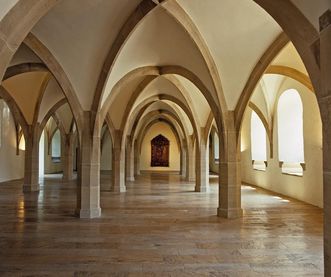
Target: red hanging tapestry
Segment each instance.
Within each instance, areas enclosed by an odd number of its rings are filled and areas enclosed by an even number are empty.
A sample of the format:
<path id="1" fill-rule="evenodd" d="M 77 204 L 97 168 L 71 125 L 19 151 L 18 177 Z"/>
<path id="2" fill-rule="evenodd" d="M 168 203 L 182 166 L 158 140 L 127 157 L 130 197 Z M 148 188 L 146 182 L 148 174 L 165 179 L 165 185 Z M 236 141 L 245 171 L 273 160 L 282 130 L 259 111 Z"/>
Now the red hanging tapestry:
<path id="1" fill-rule="evenodd" d="M 151 140 L 151 166 L 154 167 L 169 167 L 169 140 L 160 134 Z"/>

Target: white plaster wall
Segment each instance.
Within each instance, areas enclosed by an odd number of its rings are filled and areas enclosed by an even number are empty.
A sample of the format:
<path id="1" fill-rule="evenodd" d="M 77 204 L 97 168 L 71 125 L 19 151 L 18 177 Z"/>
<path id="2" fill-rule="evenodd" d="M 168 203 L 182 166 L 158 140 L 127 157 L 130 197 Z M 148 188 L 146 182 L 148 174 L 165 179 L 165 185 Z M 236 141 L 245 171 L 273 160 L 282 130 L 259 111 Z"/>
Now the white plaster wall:
<path id="1" fill-rule="evenodd" d="M 241 173 L 243 182 L 259 186 L 278 193 L 321 207 L 323 206 L 322 166 L 322 127 L 319 110 L 315 95 L 299 83 L 287 77 L 279 91 L 280 92 L 293 88 L 299 91 L 303 103 L 304 139 L 304 145 L 306 169 L 302 177 L 283 174 L 279 166 L 278 151 L 277 116 L 275 116 L 273 139 L 274 158 L 270 159 L 269 141 L 267 144 L 268 150 L 268 165 L 265 172 L 253 170 L 251 161 L 250 134 L 250 123 L 251 109 L 248 109 L 245 115 L 242 127 L 241 136 Z M 276 99 L 278 103 L 279 93 Z"/>
<path id="2" fill-rule="evenodd" d="M 0 182 L 8 181 L 18 179 L 24 178 L 24 151 L 21 151 L 17 157 L 16 153 L 16 134 L 14 122 L 12 115 L 8 111 L 9 109 L 4 107 L 6 106 L 2 100 L 0 100 L 0 134 L 1 138 L 0 149 Z"/>
<path id="3" fill-rule="evenodd" d="M 102 147 L 101 152 L 100 166 L 100 170 L 108 170 L 106 171 L 112 170 L 112 143 L 110 135 L 108 131 L 106 131 Z"/>
<path id="4" fill-rule="evenodd" d="M 153 125 L 147 132 L 143 140 L 141 149 L 140 164 L 140 170 L 157 171 L 180 171 L 180 153 L 175 136 L 169 125 L 163 122 L 160 122 Z M 151 161 L 151 140 L 159 134 L 163 135 L 165 137 L 170 141 L 169 152 L 169 167 L 150 167 Z"/>

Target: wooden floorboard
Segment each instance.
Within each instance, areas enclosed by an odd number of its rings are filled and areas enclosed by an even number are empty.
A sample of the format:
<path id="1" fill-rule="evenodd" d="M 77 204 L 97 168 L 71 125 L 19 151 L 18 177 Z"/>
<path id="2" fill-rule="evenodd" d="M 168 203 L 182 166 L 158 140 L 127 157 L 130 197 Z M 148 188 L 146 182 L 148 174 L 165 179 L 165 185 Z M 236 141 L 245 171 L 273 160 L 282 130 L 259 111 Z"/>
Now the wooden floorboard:
<path id="1" fill-rule="evenodd" d="M 136 182 L 128 183 L 126 193 L 118 194 L 106 191 L 111 177 L 105 174 L 102 178 L 101 205 L 103 217 L 91 220 L 83 220 L 74 217 L 76 182 L 63 183 L 58 178 L 46 178 L 39 193 L 22 194 L 21 181 L 0 184 L 0 276 L 247 276 L 323 276 L 323 233 L 322 210 L 318 208 L 292 199 L 281 197 L 266 191 L 248 186 L 242 186 L 242 204 L 244 211 L 244 217 L 236 220 L 228 220 L 217 217 L 218 195 L 217 178 L 211 178 L 211 190 L 207 193 L 194 193 L 194 184 L 183 181 L 177 175 L 147 175 L 139 177 Z"/>

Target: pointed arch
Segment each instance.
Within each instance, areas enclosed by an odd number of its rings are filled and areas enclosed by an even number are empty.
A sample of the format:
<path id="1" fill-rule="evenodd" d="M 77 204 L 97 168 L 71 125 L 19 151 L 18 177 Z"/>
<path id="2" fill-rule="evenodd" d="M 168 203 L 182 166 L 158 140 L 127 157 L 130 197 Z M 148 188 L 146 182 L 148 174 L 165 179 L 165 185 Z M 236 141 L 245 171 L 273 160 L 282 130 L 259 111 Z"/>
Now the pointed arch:
<path id="1" fill-rule="evenodd" d="M 300 71 L 293 68 L 287 66 L 277 65 L 270 65 L 265 72 L 265 74 L 277 74 L 285 76 L 293 79 L 297 81 L 303 85 L 311 91 L 314 92 L 314 89 L 312 84 L 308 76 Z"/>
<path id="2" fill-rule="evenodd" d="M 69 78 L 60 64 L 56 59 L 49 49 L 35 36 L 30 32 L 24 40 L 24 44 L 32 50 L 45 64 L 62 90 L 66 98 L 74 118 L 78 128 L 78 130 L 82 130 L 83 123 L 81 122 L 83 110 L 78 100 L 78 98 L 73 86 L 71 83 Z"/>
<path id="3" fill-rule="evenodd" d="M 23 63 L 15 65 L 14 65 L 7 68 L 3 78 L 2 81 L 4 81 L 14 76 L 25 73 L 30 72 L 49 72 L 48 68 L 42 63 Z"/>

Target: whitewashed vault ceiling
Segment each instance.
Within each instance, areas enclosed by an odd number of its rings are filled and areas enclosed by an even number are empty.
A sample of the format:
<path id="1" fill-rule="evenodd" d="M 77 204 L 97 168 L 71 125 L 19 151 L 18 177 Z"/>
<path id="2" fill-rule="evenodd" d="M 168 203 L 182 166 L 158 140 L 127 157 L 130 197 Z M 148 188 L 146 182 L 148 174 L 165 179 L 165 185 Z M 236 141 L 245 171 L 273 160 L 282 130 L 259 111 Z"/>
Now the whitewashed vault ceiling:
<path id="1" fill-rule="evenodd" d="M 112 100 L 114 87 L 122 78 L 138 68 L 153 66 L 159 68 L 171 65 L 185 68 L 197 76 L 212 94 L 223 95 L 228 109 L 233 111 L 252 71 L 264 53 L 283 31 L 270 15 L 252 0 L 166 0 L 143 17 L 125 40 L 118 52 L 104 84 L 100 105 L 110 99 L 110 116 L 116 128 L 120 128 L 128 104 L 138 85 L 143 81 L 145 76 L 137 76 L 122 86 Z M 107 55 L 119 34 L 121 29 L 139 4 L 141 0 L 62 0 L 34 26 L 32 32 L 51 52 L 63 68 L 73 86 L 83 110 L 90 110 L 94 99 L 99 78 Z M 133 104 L 133 109 L 151 96 L 167 95 L 189 105 L 199 127 L 206 125 L 211 110 L 205 98 L 196 86 L 186 78 L 175 74 L 158 76 L 142 91 Z M 179 5 L 201 36 L 214 63 L 216 68 L 208 68 L 203 55 L 188 30 L 184 28 L 174 14 L 166 7 L 173 2 Z M 317 29 L 318 25 L 316 18 L 331 6 L 330 0 L 292 0 Z M 292 44 L 288 44 L 272 64 L 293 68 L 307 75 L 306 69 Z M 56 83 L 52 78 L 45 91 L 38 122 L 53 105 L 64 97 Z M 12 60 L 11 65 L 23 63 L 39 63 L 40 59 L 23 44 Z M 12 84 L 14 79 L 24 81 L 27 85 L 41 73 L 35 73 L 31 76 L 25 73 L 25 77 L 15 77 L 7 81 L 7 87 L 14 97 L 25 97 L 19 90 L 17 84 Z M 2 0 L 0 14 L 0 20 L 17 1 L 13 0 Z M 213 70 L 218 74 L 221 85 L 221 91 L 216 90 L 209 70 Z M 185 125 L 190 126 L 189 121 L 184 111 L 177 107 L 185 121 Z M 31 122 L 33 112 L 22 106 Z M 31 91 L 31 97 L 36 101 L 38 93 Z M 263 79 L 273 79 L 271 75 Z M 30 90 L 39 90 L 31 87 Z"/>

